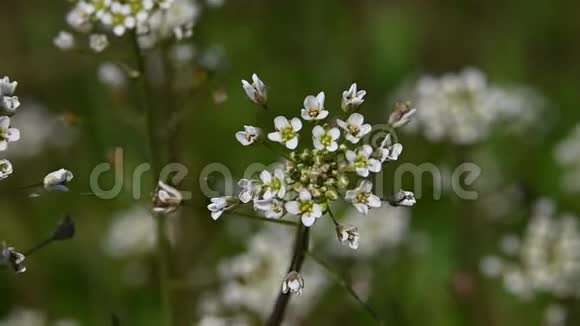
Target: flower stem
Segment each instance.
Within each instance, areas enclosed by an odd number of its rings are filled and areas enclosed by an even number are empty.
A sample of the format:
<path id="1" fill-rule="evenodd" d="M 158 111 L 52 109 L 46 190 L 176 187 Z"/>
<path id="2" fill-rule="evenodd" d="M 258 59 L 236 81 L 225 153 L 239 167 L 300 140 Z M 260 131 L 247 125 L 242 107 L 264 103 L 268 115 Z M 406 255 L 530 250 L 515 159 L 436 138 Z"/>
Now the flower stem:
<path id="1" fill-rule="evenodd" d="M 279 219 L 271 219 L 255 215 L 248 214 L 239 212 L 224 212 L 224 214 L 226 214 L 244 218 L 256 220 L 266 222 L 272 223 L 289 226 L 296 227 L 300 224 L 299 223 L 291 221 Z"/>
<path id="2" fill-rule="evenodd" d="M 299 273 L 304 262 L 306 253 L 308 251 L 309 239 L 309 228 L 301 224 L 300 224 L 297 230 L 291 263 L 289 267 L 288 272 L 294 271 Z M 277 326 L 281 324 L 284 318 L 285 312 L 290 299 L 290 294 L 285 294 L 280 291 L 275 303 L 273 310 L 268 320 L 267 325 L 270 326 Z"/>
<path id="3" fill-rule="evenodd" d="M 329 215 L 335 226 L 336 227 L 340 226 L 339 225 L 339 224 L 335 218 L 333 213 L 332 212 L 330 208 L 330 206 L 328 206 L 327 210 Z"/>
<path id="4" fill-rule="evenodd" d="M 384 322 L 374 310 L 359 296 L 345 279 L 344 277 L 343 277 L 333 270 L 331 266 L 324 261 L 311 251 L 307 251 L 305 254 L 318 264 L 340 285 L 353 297 L 370 316 L 378 325 L 384 325 Z"/>
<path id="5" fill-rule="evenodd" d="M 156 125 L 155 124 L 156 120 L 154 109 L 151 98 L 152 94 L 147 82 L 145 58 L 138 43 L 138 37 L 135 31 L 132 35 L 132 45 L 137 64 L 139 75 L 138 83 L 140 84 L 142 104 L 145 114 L 150 156 L 150 163 L 152 167 L 153 175 L 153 187 L 155 187 L 159 177 L 160 171 L 160 161 L 155 149 L 159 148 Z M 160 282 L 161 302 L 162 313 L 164 321 L 164 325 L 173 326 L 173 315 L 169 284 L 170 278 L 170 264 L 169 260 L 171 252 L 171 248 L 166 233 L 166 219 L 161 216 L 152 215 L 156 222 L 156 232 L 158 243 L 158 265 Z"/>

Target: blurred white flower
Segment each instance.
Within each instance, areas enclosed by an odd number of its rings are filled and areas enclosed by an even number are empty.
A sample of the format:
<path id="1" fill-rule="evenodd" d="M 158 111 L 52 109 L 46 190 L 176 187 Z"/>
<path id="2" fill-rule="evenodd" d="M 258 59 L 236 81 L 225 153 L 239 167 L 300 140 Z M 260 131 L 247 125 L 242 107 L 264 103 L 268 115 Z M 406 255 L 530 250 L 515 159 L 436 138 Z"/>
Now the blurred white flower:
<path id="1" fill-rule="evenodd" d="M 490 255 L 484 257 L 480 262 L 479 268 L 481 273 L 487 277 L 494 278 L 500 276 L 503 270 L 503 261 L 499 257 Z"/>
<path id="2" fill-rule="evenodd" d="M 58 48 L 62 50 L 68 50 L 72 49 L 75 45 L 75 41 L 74 37 L 71 33 L 64 31 L 60 31 L 57 35 L 53 40 L 53 44 Z"/>
<path id="3" fill-rule="evenodd" d="M 236 207 L 240 203 L 236 198 L 229 196 L 224 196 L 222 197 L 211 198 L 211 203 L 207 207 L 211 213 L 211 217 L 216 221 L 225 211 L 230 210 Z"/>
<path id="4" fill-rule="evenodd" d="M 566 326 L 567 312 L 565 307 L 559 304 L 555 304 L 553 303 L 548 306 L 545 311 L 544 314 L 545 326 Z"/>
<path id="5" fill-rule="evenodd" d="M 316 220 L 322 216 L 323 211 L 321 205 L 312 200 L 312 196 L 310 192 L 306 189 L 302 189 L 299 193 L 299 198 L 296 200 L 287 202 L 285 205 L 286 210 L 291 214 L 295 215 L 300 216 L 303 224 L 308 227 L 312 226 Z"/>
<path id="6" fill-rule="evenodd" d="M 238 186 L 242 189 L 239 194 L 239 198 L 242 203 L 247 203 L 257 198 L 257 197 L 261 191 L 261 186 L 258 181 L 254 180 L 242 179 L 238 182 Z"/>
<path id="7" fill-rule="evenodd" d="M 16 81 L 10 81 L 8 77 L 4 76 L 0 81 L 0 114 L 5 114 L 12 115 L 20 105 L 20 102 L 18 96 L 14 96 L 15 91 L 18 84 Z"/>
<path id="8" fill-rule="evenodd" d="M 144 255 L 154 251 L 156 247 L 157 243 L 156 223 L 149 210 L 141 206 L 136 206 L 113 215 L 108 233 L 103 240 L 102 245 L 105 254 L 112 257 L 119 258 Z M 170 241 L 174 241 L 174 237 L 168 224 L 166 232 Z"/>
<path id="9" fill-rule="evenodd" d="M 556 161 L 562 169 L 563 173 L 561 177 L 561 187 L 566 191 L 572 193 L 576 193 L 580 192 L 580 123 L 574 127 L 574 128 L 568 135 L 568 136 L 557 145 L 554 151 L 554 157 Z"/>
<path id="10" fill-rule="evenodd" d="M 266 105 L 268 98 L 267 92 L 267 88 L 260 78 L 254 73 L 252 76 L 252 84 L 245 80 L 242 80 L 242 86 L 248 97 L 255 103 L 259 105 Z"/>
<path id="11" fill-rule="evenodd" d="M 345 131 L 345 138 L 353 144 L 357 144 L 361 138 L 368 134 L 372 129 L 371 124 L 364 124 L 364 116 L 358 113 L 354 113 L 349 116 L 346 122 L 337 118 L 337 125 Z"/>
<path id="12" fill-rule="evenodd" d="M 281 200 L 274 198 L 269 199 L 265 199 L 257 200 L 254 203 L 254 208 L 258 210 L 263 211 L 266 218 L 277 219 L 283 217 L 286 213 L 285 206 L 285 202 Z"/>
<path id="13" fill-rule="evenodd" d="M 235 134 L 236 139 L 244 146 L 248 146 L 255 143 L 259 141 L 263 133 L 261 129 L 256 127 L 244 125 L 244 131 L 240 131 Z"/>
<path id="14" fill-rule="evenodd" d="M 183 197 L 180 191 L 172 187 L 161 181 L 159 181 L 153 200 L 153 211 L 160 214 L 169 214 L 175 212 L 180 206 L 183 200 Z"/>
<path id="15" fill-rule="evenodd" d="M 345 200 L 352 202 L 354 207 L 362 214 L 367 215 L 370 208 L 376 208 L 381 206 L 381 202 L 380 198 L 372 193 L 372 183 L 367 180 L 362 180 L 356 189 L 352 190 L 348 190 L 345 195 Z"/>
<path id="16" fill-rule="evenodd" d="M 89 44 L 91 49 L 96 52 L 99 53 L 105 50 L 109 45 L 108 37 L 104 34 L 91 34 L 89 38 Z"/>
<path id="17" fill-rule="evenodd" d="M 364 101 L 364 96 L 366 95 L 366 91 L 362 90 L 357 91 L 357 84 L 353 83 L 348 90 L 343 92 L 341 106 L 342 110 L 348 113 L 352 112 L 352 111 L 357 109 Z"/>
<path id="18" fill-rule="evenodd" d="M 4 320 L 0 321 L 0 326 L 47 326 L 47 318 L 42 312 L 29 309 L 21 308 L 15 308 Z"/>
<path id="19" fill-rule="evenodd" d="M 508 129 L 513 130 L 523 126 L 529 126 L 537 117 L 542 101 L 537 95 L 527 89 L 499 87 L 488 83 L 484 74 L 479 70 L 469 67 L 458 74 L 446 74 L 439 78 L 429 77 L 423 77 L 416 84 L 411 92 L 413 101 L 417 108 L 415 118 L 409 125 L 408 130 L 421 132 L 430 142 L 448 141 L 457 144 L 472 144 L 484 140 L 499 123 L 505 122 Z"/>
<path id="20" fill-rule="evenodd" d="M 0 162 L 0 180 L 6 179 L 8 177 L 13 173 L 13 169 L 12 165 L 10 161 L 6 159 L 1 159 Z"/>
<path id="21" fill-rule="evenodd" d="M 20 140 L 20 133 L 19 129 L 13 128 L 10 127 L 11 123 L 10 117 L 2 116 L 0 118 L 0 151 L 6 150 L 8 146 L 8 142 L 14 142 Z"/>
<path id="22" fill-rule="evenodd" d="M 76 134 L 76 129 L 63 118 L 63 115 L 56 115 L 51 112 L 45 107 L 30 100 L 26 100 L 21 110 L 11 118 L 11 123 L 19 128 L 22 137 L 18 142 L 17 146 L 12 146 L 7 149 L 6 153 L 12 157 L 18 157 L 27 158 L 36 156 L 60 148 L 65 148 L 69 146 L 74 142 Z"/>
<path id="23" fill-rule="evenodd" d="M 302 123 L 299 118 L 294 118 L 290 121 L 286 118 L 282 116 L 279 116 L 274 119 L 274 124 L 277 132 L 272 132 L 268 134 L 268 139 L 275 142 L 278 142 L 285 145 L 289 149 L 294 150 L 298 145 L 298 133 L 302 128 Z"/>
<path id="24" fill-rule="evenodd" d="M 206 0 L 207 5 L 212 8 L 218 8 L 224 5 L 225 4 L 225 0 Z"/>
<path id="25" fill-rule="evenodd" d="M 45 190 L 50 191 L 56 191 L 65 192 L 69 190 L 67 185 L 74 177 L 73 173 L 65 169 L 60 169 L 50 173 L 46 175 L 43 181 L 43 185 Z"/>
<path id="26" fill-rule="evenodd" d="M 340 136 L 340 132 L 338 128 L 334 128 L 326 129 L 318 125 L 313 128 L 312 132 L 313 140 L 313 145 L 315 149 L 322 150 L 326 150 L 330 152 L 336 151 L 339 147 L 337 141 Z"/>
<path id="27" fill-rule="evenodd" d="M 97 74 L 100 81 L 104 84 L 114 89 L 118 89 L 124 87 L 126 84 L 126 76 L 123 70 L 116 64 L 109 62 L 105 62 L 99 65 Z"/>
<path id="28" fill-rule="evenodd" d="M 297 295 L 301 295 L 304 288 L 304 280 L 300 274 L 295 271 L 290 271 L 284 278 L 282 282 L 282 292 L 286 294 L 287 293 L 295 294 Z"/>
<path id="29" fill-rule="evenodd" d="M 406 102 L 395 102 L 395 108 L 389 117 L 389 124 L 394 128 L 400 128 L 408 124 L 416 113 L 416 109 L 411 107 L 410 103 Z"/>
<path id="30" fill-rule="evenodd" d="M 303 103 L 304 107 L 301 111 L 301 117 L 305 120 L 323 120 L 328 116 L 329 112 L 324 107 L 325 96 L 324 92 L 320 92 L 316 97 L 310 95 L 306 97 Z"/>
<path id="31" fill-rule="evenodd" d="M 376 173 L 381 171 L 382 165 L 380 161 L 371 157 L 373 150 L 371 146 L 367 145 L 364 145 L 355 150 L 357 151 L 347 150 L 345 154 L 347 160 L 356 171 L 358 175 L 365 178 L 369 176 L 369 171 Z"/>
<path id="32" fill-rule="evenodd" d="M 391 134 L 387 134 L 381 143 L 379 147 L 374 150 L 382 163 L 389 161 L 396 161 L 401 154 L 403 150 L 403 146 L 399 143 L 393 143 L 391 139 Z"/>

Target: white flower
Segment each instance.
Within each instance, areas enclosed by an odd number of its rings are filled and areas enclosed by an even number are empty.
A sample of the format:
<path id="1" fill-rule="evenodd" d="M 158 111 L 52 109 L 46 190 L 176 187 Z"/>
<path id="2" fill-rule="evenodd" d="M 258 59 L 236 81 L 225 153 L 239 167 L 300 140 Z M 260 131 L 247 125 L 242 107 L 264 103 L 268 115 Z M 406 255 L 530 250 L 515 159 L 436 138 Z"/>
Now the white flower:
<path id="1" fill-rule="evenodd" d="M 70 33 L 65 31 L 60 31 L 57 35 L 53 40 L 53 44 L 58 48 L 62 50 L 68 50 L 73 48 L 75 44 L 74 36 Z"/>
<path id="2" fill-rule="evenodd" d="M 255 103 L 259 105 L 265 105 L 267 102 L 267 89 L 265 85 L 255 73 L 251 76 L 253 81 L 251 84 L 245 80 L 242 80 L 242 85 L 248 97 Z"/>
<path id="3" fill-rule="evenodd" d="M 338 128 L 333 128 L 326 130 L 322 127 L 317 125 L 313 129 L 312 133 L 313 137 L 313 144 L 316 149 L 321 150 L 326 150 L 330 152 L 334 152 L 338 149 L 338 145 L 337 141 L 340 136 L 340 132 Z"/>
<path id="4" fill-rule="evenodd" d="M 12 165 L 10 161 L 6 159 L 1 159 L 0 162 L 0 180 L 6 179 L 7 177 L 13 173 L 13 169 Z"/>
<path id="5" fill-rule="evenodd" d="M 389 118 L 389 124 L 394 128 L 398 128 L 402 127 L 407 124 L 414 115 L 416 113 L 416 109 L 410 107 L 410 103 L 396 102 L 394 111 L 391 114 Z"/>
<path id="6" fill-rule="evenodd" d="M 273 132 L 268 134 L 268 138 L 272 141 L 277 142 L 284 144 L 287 148 L 293 150 L 298 146 L 298 131 L 300 131 L 302 127 L 302 123 L 299 118 L 294 118 L 290 121 L 286 118 L 282 116 L 279 116 L 274 119 L 274 124 L 277 132 Z"/>
<path id="7" fill-rule="evenodd" d="M 345 135 L 346 139 L 355 144 L 359 142 L 361 138 L 368 134 L 372 129 L 371 124 L 364 124 L 364 115 L 357 113 L 353 113 L 347 120 L 346 122 L 339 119 L 337 119 L 337 124 L 346 132 Z"/>
<path id="8" fill-rule="evenodd" d="M 392 143 L 391 136 L 390 134 L 387 134 L 381 144 L 379 148 L 376 149 L 379 158 L 382 163 L 386 161 L 396 161 L 402 152 L 403 146 L 399 143 Z"/>
<path id="9" fill-rule="evenodd" d="M 168 214 L 173 212 L 177 210 L 183 201 L 183 197 L 180 191 L 172 187 L 161 181 L 159 181 L 153 200 L 153 211 L 157 213 L 164 214 Z"/>
<path id="10" fill-rule="evenodd" d="M 356 226 L 350 225 L 339 225 L 336 229 L 338 238 L 340 242 L 348 241 L 349 247 L 356 250 L 359 246 L 359 242 L 360 238 L 358 229 Z"/>
<path id="11" fill-rule="evenodd" d="M 290 271 L 284 278 L 282 284 L 282 292 L 285 294 L 289 293 L 298 295 L 302 294 L 304 286 L 304 281 L 301 275 L 295 271 Z"/>
<path id="12" fill-rule="evenodd" d="M 89 38 L 90 48 L 96 52 L 98 53 L 103 51 L 109 46 L 109 42 L 107 36 L 104 34 L 91 34 Z"/>
<path id="13" fill-rule="evenodd" d="M 18 97 L 13 95 L 15 91 L 18 84 L 16 81 L 10 82 L 9 77 L 3 77 L 0 81 L 0 113 L 4 112 L 10 115 L 14 113 L 16 109 L 20 106 L 20 102 Z"/>
<path id="14" fill-rule="evenodd" d="M 312 200 L 312 195 L 307 189 L 303 189 L 299 191 L 299 196 L 298 200 L 294 201 L 287 202 L 285 205 L 286 210 L 291 214 L 301 216 L 302 223 L 306 226 L 309 227 L 313 225 L 316 219 L 322 217 L 322 206 Z"/>
<path id="15" fill-rule="evenodd" d="M 413 192 L 401 190 L 400 191 L 390 197 L 389 202 L 392 206 L 409 206 L 407 207 L 413 206 L 416 202 L 416 200 Z"/>
<path id="16" fill-rule="evenodd" d="M 50 173 L 44 178 L 43 183 L 45 190 L 50 191 L 60 191 L 64 192 L 68 191 L 67 183 L 73 179 L 74 175 L 69 171 L 65 169 L 60 169 Z"/>
<path id="17" fill-rule="evenodd" d="M 305 98 L 304 103 L 304 107 L 301 111 L 301 115 L 304 120 L 320 120 L 324 119 L 329 115 L 329 111 L 325 110 L 324 106 L 325 96 L 324 92 L 320 92 L 316 97 L 310 95 Z"/>
<path id="18" fill-rule="evenodd" d="M 0 103 L 0 108 L 4 108 L 8 111 L 6 112 L 13 113 L 20 106 L 20 102 L 18 97 L 16 96 L 3 96 Z"/>
<path id="19" fill-rule="evenodd" d="M 8 265 L 17 273 L 22 273 L 26 271 L 26 267 L 24 265 L 24 260 L 27 258 L 23 254 L 17 251 L 12 247 L 8 247 L 4 243 L 2 250 L 0 253 L 0 265 Z"/>
<path id="20" fill-rule="evenodd" d="M 18 84 L 18 83 L 19 82 L 15 81 L 10 82 L 10 79 L 6 76 L 1 79 L 0 80 L 0 96 L 13 95 L 15 91 Z"/>
<path id="21" fill-rule="evenodd" d="M 273 176 L 269 171 L 265 170 L 260 173 L 260 178 L 262 182 L 262 190 L 265 190 L 262 198 L 267 200 L 272 198 L 276 196 L 281 199 L 285 196 L 286 192 L 284 171 L 277 169 L 274 172 Z"/>
<path id="22" fill-rule="evenodd" d="M 122 69 L 118 65 L 111 62 L 105 62 L 99 65 L 97 75 L 99 80 L 104 84 L 114 89 L 118 89 L 124 87 L 126 83 L 126 76 Z"/>
<path id="23" fill-rule="evenodd" d="M 173 32 L 174 35 L 177 41 L 178 40 L 179 41 L 184 39 L 189 38 L 193 35 L 193 31 L 194 23 L 193 21 L 188 22 L 188 23 L 174 27 Z"/>
<path id="24" fill-rule="evenodd" d="M 0 119 L 0 151 L 4 151 L 7 147 L 9 142 L 14 142 L 20 140 L 20 131 L 15 128 L 10 128 L 10 118 L 3 115 Z"/>
<path id="25" fill-rule="evenodd" d="M 341 106 L 342 110 L 346 112 L 350 112 L 355 109 L 359 107 L 364 101 L 364 96 L 366 95 L 366 91 L 363 90 L 357 91 L 357 84 L 353 83 L 348 90 L 343 92 Z"/>
<path id="26" fill-rule="evenodd" d="M 352 202 L 355 208 L 362 214 L 367 215 L 370 208 L 377 208 L 381 206 L 381 202 L 380 198 L 372 193 L 372 183 L 367 180 L 363 180 L 356 189 L 352 190 L 348 190 L 345 195 L 345 200 Z"/>
<path id="27" fill-rule="evenodd" d="M 244 125 L 244 131 L 240 131 L 235 134 L 236 139 L 244 146 L 248 146 L 255 143 L 259 141 L 263 133 L 261 129 L 256 127 Z"/>
<path id="28" fill-rule="evenodd" d="M 372 147 L 368 145 L 364 145 L 357 149 L 356 152 L 349 150 L 345 153 L 346 158 L 356 170 L 357 174 L 363 177 L 367 177 L 370 171 L 375 173 L 380 171 L 382 166 L 380 161 L 371 157 L 371 155 L 373 152 Z"/>
<path id="29" fill-rule="evenodd" d="M 255 180 L 241 179 L 238 183 L 238 184 L 242 189 L 240 193 L 239 194 L 239 198 L 242 203 L 247 203 L 257 198 L 261 190 L 261 185 Z"/>
<path id="30" fill-rule="evenodd" d="M 254 208 L 264 212 L 266 218 L 276 219 L 280 218 L 284 216 L 286 212 L 285 207 L 285 202 L 275 198 L 273 198 L 268 200 L 264 199 L 254 201 Z"/>
<path id="31" fill-rule="evenodd" d="M 223 196 L 221 197 L 211 198 L 211 203 L 207 207 L 211 213 L 211 217 L 216 220 L 225 212 L 223 211 L 229 210 L 237 206 L 239 202 L 234 197 L 228 196 Z"/>

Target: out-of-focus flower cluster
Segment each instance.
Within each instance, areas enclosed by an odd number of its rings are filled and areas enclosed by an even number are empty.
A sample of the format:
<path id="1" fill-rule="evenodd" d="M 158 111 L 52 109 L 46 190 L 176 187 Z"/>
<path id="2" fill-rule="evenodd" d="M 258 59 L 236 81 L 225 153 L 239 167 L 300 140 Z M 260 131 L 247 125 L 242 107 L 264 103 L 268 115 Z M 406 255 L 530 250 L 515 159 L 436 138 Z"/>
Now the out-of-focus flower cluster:
<path id="1" fill-rule="evenodd" d="M 78 326 L 81 324 L 79 322 L 73 319 L 61 319 L 50 321 L 46 314 L 42 311 L 19 307 L 15 309 L 8 314 L 4 320 L 0 320 L 0 326 Z"/>
<path id="2" fill-rule="evenodd" d="M 564 172 L 561 178 L 561 185 L 564 190 L 568 192 L 575 193 L 580 192 L 580 125 L 576 125 L 566 138 L 559 143 L 554 152 L 555 161 L 560 165 Z"/>
<path id="3" fill-rule="evenodd" d="M 292 248 L 293 238 L 291 232 L 269 224 L 263 228 L 250 239 L 247 243 L 247 250 L 239 255 L 225 259 L 219 264 L 218 271 L 220 282 L 219 288 L 215 291 L 206 293 L 200 301 L 199 312 L 201 316 L 210 316 L 215 320 L 247 320 L 249 316 L 240 315 L 240 311 L 245 311 L 253 317 L 265 320 L 270 312 L 271 306 L 263 303 L 274 301 L 280 290 L 280 280 L 287 274 L 287 257 L 278 250 L 272 250 L 273 246 L 289 253 Z M 312 306 L 328 284 L 328 280 L 320 269 L 311 269 L 311 265 L 306 265 L 301 274 L 308 280 L 308 289 L 294 305 L 290 306 L 289 320 L 308 314 L 308 308 Z M 246 323 L 240 323 L 240 325 L 250 325 Z"/>
<path id="4" fill-rule="evenodd" d="M 487 256 L 481 260 L 481 269 L 484 274 L 491 277 L 501 277 L 507 291 L 524 299 L 530 299 L 539 294 L 549 294 L 555 299 L 580 298 L 580 232 L 576 216 L 566 214 L 556 217 L 556 209 L 554 203 L 546 198 L 538 201 L 522 239 L 515 235 L 504 236 L 500 244 L 505 257 L 493 256 Z"/>
<path id="5" fill-rule="evenodd" d="M 488 82 L 483 72 L 473 68 L 468 68 L 457 74 L 446 74 L 439 78 L 430 76 L 420 78 L 411 90 L 404 92 L 411 94 L 411 98 L 418 109 L 415 121 L 408 126 L 409 130 L 422 133 L 429 141 L 436 142 L 446 141 L 457 144 L 471 144 L 479 142 L 486 138 L 492 131 L 495 126 L 503 122 L 509 122 L 510 128 L 527 126 L 537 118 L 542 99 L 531 91 L 520 87 L 501 87 Z"/>

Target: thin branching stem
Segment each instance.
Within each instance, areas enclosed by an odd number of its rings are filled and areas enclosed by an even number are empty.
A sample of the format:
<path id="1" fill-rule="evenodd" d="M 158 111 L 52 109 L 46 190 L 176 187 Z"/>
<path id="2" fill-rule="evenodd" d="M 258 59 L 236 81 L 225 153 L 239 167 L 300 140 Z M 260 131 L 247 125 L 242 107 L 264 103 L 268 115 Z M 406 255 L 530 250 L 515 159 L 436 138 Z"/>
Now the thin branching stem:
<path id="1" fill-rule="evenodd" d="M 330 206 L 328 206 L 327 209 L 328 212 L 330 217 L 333 222 L 336 228 L 337 226 L 338 228 L 339 224 L 336 219 L 334 215 L 331 210 Z"/>
<path id="2" fill-rule="evenodd" d="M 349 283 L 346 279 L 336 272 L 335 272 L 331 266 L 324 261 L 311 251 L 307 251 L 306 255 L 322 267 L 328 275 L 334 279 L 336 283 L 342 286 L 360 305 L 370 316 L 378 325 L 384 325 L 384 322 L 376 312 L 357 294 Z"/>
<path id="3" fill-rule="evenodd" d="M 232 212 L 224 212 L 224 214 L 255 220 L 269 223 L 273 223 L 283 225 L 289 226 L 296 227 L 300 224 L 298 223 L 293 221 L 278 219 L 271 219 L 255 215 L 239 212 L 234 211 Z"/>
<path id="4" fill-rule="evenodd" d="M 147 83 L 146 65 L 145 58 L 140 48 L 136 31 L 132 35 L 132 45 L 140 78 L 136 81 L 140 84 L 141 99 L 146 121 L 146 126 L 149 145 L 150 158 L 153 174 L 153 185 L 155 188 L 160 172 L 160 165 L 159 154 L 155 152 L 160 147 L 158 143 L 157 131 L 155 123 L 157 121 L 152 101 L 152 95 Z M 173 326 L 173 317 L 171 295 L 169 284 L 170 278 L 170 261 L 171 249 L 166 232 L 166 218 L 154 215 L 153 217 L 156 221 L 156 233 L 158 241 L 158 264 L 160 283 L 161 300 L 162 305 L 161 307 L 165 325 L 169 326 Z"/>

